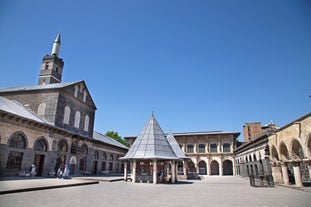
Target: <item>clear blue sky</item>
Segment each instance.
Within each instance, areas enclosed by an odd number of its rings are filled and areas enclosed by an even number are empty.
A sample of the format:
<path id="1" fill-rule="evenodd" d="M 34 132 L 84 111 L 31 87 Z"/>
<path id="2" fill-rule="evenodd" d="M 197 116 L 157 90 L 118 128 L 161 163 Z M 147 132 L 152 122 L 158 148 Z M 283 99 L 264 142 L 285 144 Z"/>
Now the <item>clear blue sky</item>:
<path id="1" fill-rule="evenodd" d="M 63 82 L 85 80 L 97 107 L 95 125 L 95 130 L 104 133 L 109 130 L 117 131 L 122 136 L 138 135 L 153 111 L 164 131 L 182 132 L 218 130 L 237 132 L 242 132 L 243 123 L 258 121 L 266 124 L 273 120 L 277 125 L 282 126 L 310 112 L 311 100 L 311 16 L 311 1 L 281 0 L 240 1 L 236 0 L 211 1 L 169 0 L 80 1 L 40 0 L 34 1 L 0 0 L 0 87 L 36 85 L 43 55 L 51 54 L 52 44 L 58 32 L 61 32 L 62 42 L 60 56 L 65 62 Z"/>

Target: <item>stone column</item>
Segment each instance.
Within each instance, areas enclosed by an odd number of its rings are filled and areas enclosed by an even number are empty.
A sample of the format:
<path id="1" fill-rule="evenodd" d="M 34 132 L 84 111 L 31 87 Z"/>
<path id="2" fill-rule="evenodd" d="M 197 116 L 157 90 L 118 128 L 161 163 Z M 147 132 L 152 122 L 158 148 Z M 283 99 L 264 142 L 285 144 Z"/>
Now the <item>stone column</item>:
<path id="1" fill-rule="evenodd" d="M 289 179 L 287 166 L 286 166 L 284 163 L 281 167 L 283 179 L 283 184 L 285 185 L 289 185 Z"/>
<path id="2" fill-rule="evenodd" d="M 276 164 L 273 164 L 271 167 L 272 171 L 272 175 L 275 183 L 282 183 L 283 181 L 281 170 L 281 167 Z"/>
<path id="3" fill-rule="evenodd" d="M 153 160 L 153 184 L 157 184 L 157 160 Z"/>
<path id="4" fill-rule="evenodd" d="M 221 158 L 219 165 L 219 175 L 222 176 L 223 176 L 223 163 Z"/>
<path id="5" fill-rule="evenodd" d="M 175 161 L 172 161 L 172 166 L 171 164 L 172 170 L 171 168 L 172 173 L 171 182 L 174 183 L 175 183 L 176 177 L 176 173 L 175 169 L 176 165 L 175 166 Z"/>
<path id="6" fill-rule="evenodd" d="M 301 176 L 300 168 L 299 166 L 299 162 L 295 162 L 297 163 L 293 163 L 293 167 L 294 175 L 295 183 L 297 187 L 303 187 Z"/>
<path id="7" fill-rule="evenodd" d="M 132 167 L 132 182 L 135 183 L 136 181 L 136 160 L 131 161 L 133 162 Z"/>
<path id="8" fill-rule="evenodd" d="M 183 172 L 186 179 L 187 179 L 187 161 L 185 161 L 187 160 L 183 161 Z"/>
<path id="9" fill-rule="evenodd" d="M 233 176 L 236 176 L 237 175 L 236 162 L 234 158 L 232 158 L 232 164 L 233 172 Z"/>
<path id="10" fill-rule="evenodd" d="M 124 162 L 124 180 L 127 181 L 127 162 Z"/>

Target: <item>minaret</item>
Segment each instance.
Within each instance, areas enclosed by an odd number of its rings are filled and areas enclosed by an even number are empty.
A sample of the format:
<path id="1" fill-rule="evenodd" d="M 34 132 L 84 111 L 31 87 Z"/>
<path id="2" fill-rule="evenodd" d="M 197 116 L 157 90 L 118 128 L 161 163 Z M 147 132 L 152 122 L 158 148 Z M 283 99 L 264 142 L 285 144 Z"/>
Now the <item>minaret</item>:
<path id="1" fill-rule="evenodd" d="M 60 58 L 58 57 L 60 49 L 61 41 L 60 34 L 59 32 L 53 44 L 51 55 L 47 55 L 43 57 L 42 64 L 39 76 L 38 85 L 42 85 L 56 83 L 61 83 L 64 61 Z"/>

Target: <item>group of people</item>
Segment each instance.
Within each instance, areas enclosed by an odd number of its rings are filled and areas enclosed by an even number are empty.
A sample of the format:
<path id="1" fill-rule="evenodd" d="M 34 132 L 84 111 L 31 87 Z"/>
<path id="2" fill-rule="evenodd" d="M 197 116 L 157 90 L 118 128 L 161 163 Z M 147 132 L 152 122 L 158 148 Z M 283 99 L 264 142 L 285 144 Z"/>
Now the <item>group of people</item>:
<path id="1" fill-rule="evenodd" d="M 63 170 L 62 169 L 61 167 L 58 168 L 57 173 L 57 178 L 68 179 L 69 177 L 69 173 L 70 171 L 67 164 L 66 164 Z"/>

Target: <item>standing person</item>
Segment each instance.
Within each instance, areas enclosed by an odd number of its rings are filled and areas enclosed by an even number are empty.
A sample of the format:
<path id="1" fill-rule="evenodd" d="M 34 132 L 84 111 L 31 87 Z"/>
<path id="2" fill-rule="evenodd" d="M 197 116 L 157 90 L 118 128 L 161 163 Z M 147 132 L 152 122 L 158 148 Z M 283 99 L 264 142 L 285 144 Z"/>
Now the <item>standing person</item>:
<path id="1" fill-rule="evenodd" d="M 69 175 L 69 171 L 70 171 L 67 164 L 66 163 L 64 170 L 64 172 L 62 178 L 63 178 L 67 179 Z"/>
<path id="2" fill-rule="evenodd" d="M 63 173 L 61 169 L 61 167 L 59 167 L 57 171 L 57 178 L 61 178 Z"/>
<path id="3" fill-rule="evenodd" d="M 36 174 L 36 168 L 34 164 L 31 165 L 30 175 L 33 176 Z"/>

